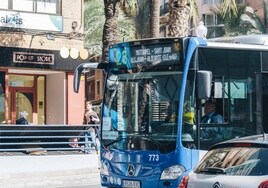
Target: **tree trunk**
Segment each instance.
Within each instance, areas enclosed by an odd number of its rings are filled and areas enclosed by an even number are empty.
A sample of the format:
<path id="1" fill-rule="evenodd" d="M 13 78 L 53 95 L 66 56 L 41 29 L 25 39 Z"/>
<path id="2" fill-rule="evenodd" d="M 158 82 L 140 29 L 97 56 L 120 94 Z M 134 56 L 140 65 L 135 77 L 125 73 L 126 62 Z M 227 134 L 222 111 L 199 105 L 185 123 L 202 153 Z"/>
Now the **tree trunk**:
<path id="1" fill-rule="evenodd" d="M 137 38 L 147 38 L 151 37 L 150 26 L 150 13 L 151 1 L 145 0 L 137 0 L 138 13 L 137 15 L 136 22 L 137 34 Z"/>
<path id="2" fill-rule="evenodd" d="M 168 29 L 169 31 L 168 36 L 173 37 L 181 37 L 188 36 L 189 30 L 190 10 L 190 8 L 188 4 L 187 5 L 187 0 L 170 0 L 169 3 L 169 18 Z"/>
<path id="3" fill-rule="evenodd" d="M 114 43 L 119 42 L 118 27 L 118 21 L 117 23 L 119 12 L 119 0 L 104 0 L 104 5 L 105 19 L 106 19 L 104 24 L 103 31 L 103 36 L 102 43 L 103 41 L 102 56 L 102 61 L 108 63 L 108 54 L 109 46 Z"/>
<path id="4" fill-rule="evenodd" d="M 159 33 L 160 27 L 159 29 L 160 17 L 160 0 L 151 0 L 151 11 L 150 9 L 151 13 L 150 17 L 151 33 L 151 37 L 153 38 L 157 38 L 159 37 Z"/>

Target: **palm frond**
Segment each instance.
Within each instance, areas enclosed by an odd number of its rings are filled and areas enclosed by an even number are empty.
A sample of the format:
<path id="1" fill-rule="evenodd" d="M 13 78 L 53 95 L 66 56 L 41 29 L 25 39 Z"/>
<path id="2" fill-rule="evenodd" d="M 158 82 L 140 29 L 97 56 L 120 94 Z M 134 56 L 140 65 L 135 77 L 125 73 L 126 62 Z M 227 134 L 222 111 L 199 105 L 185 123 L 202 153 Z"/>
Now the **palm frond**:
<path id="1" fill-rule="evenodd" d="M 137 0 L 120 0 L 120 7 L 123 12 L 129 17 L 135 17 L 137 14 L 138 9 L 137 6 Z"/>
<path id="2" fill-rule="evenodd" d="M 198 8 L 195 0 L 191 0 L 189 1 L 190 5 L 190 18 L 191 18 L 193 22 L 193 26 L 196 27 L 199 20 L 199 17 Z"/>
<path id="3" fill-rule="evenodd" d="M 84 6 L 84 25 L 85 41 L 84 43 L 85 47 L 89 49 L 90 53 L 100 55 L 102 51 L 101 49 L 102 45 L 102 39 L 103 27 L 105 20 L 104 11 L 104 5 L 102 1 L 96 0 L 86 0 Z"/>
<path id="4" fill-rule="evenodd" d="M 222 17 L 226 19 L 230 19 L 229 15 L 230 17 L 230 15 L 237 16 L 238 11 L 236 1 L 234 0 L 223 0 L 221 4 L 221 11 Z"/>
<path id="5" fill-rule="evenodd" d="M 84 44 L 86 48 L 88 48 L 91 53 L 97 55 L 101 55 L 102 51 L 102 46 L 103 28 L 105 21 L 104 9 L 104 5 L 103 1 L 97 0 L 86 0 L 84 6 L 84 26 L 85 40 Z M 135 20 L 126 13 L 122 7 L 120 7 L 118 22 L 118 28 L 121 40 L 121 41 L 126 40 L 132 40 L 136 37 Z M 136 0 L 126 0 L 126 3 L 136 2 Z M 127 5 L 128 8 L 131 5 Z"/>

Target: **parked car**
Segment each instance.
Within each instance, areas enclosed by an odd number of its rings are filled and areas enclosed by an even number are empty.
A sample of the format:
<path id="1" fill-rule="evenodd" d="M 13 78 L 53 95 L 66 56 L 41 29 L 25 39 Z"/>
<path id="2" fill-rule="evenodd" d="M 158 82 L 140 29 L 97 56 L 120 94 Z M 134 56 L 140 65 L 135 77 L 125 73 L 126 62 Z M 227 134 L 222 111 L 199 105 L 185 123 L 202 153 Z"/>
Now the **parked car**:
<path id="1" fill-rule="evenodd" d="M 215 145 L 211 147 L 205 155 L 192 172 L 191 172 L 186 176 L 183 177 L 178 188 L 264 188 L 268 187 L 268 135 L 262 134 L 264 135 L 258 135 L 235 139 L 220 143 Z"/>

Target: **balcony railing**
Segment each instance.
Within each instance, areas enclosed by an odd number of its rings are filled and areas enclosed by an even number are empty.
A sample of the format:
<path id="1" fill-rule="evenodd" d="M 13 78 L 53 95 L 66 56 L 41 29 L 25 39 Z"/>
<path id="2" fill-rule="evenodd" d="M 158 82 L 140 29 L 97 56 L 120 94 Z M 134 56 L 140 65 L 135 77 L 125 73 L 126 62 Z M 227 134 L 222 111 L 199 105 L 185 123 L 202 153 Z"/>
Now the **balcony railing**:
<path id="1" fill-rule="evenodd" d="M 94 153 L 95 149 L 91 140 L 89 132 L 89 128 L 97 125 L 0 125 L 0 153 L 3 152 L 11 153 L 14 152 L 22 152 L 28 154 L 45 154 L 54 151 L 64 151 L 65 153 L 77 151 L 82 154 Z M 72 147 L 75 143 L 79 147 Z M 76 138 L 78 141 L 74 141 Z"/>

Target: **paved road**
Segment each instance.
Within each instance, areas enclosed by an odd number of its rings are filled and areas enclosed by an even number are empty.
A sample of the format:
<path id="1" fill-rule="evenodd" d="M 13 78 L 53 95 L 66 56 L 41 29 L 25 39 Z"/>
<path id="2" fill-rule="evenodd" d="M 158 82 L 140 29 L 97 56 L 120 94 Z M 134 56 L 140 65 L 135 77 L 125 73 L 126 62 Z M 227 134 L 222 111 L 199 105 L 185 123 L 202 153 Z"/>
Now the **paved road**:
<path id="1" fill-rule="evenodd" d="M 78 171 L 77 170 L 69 171 L 61 171 L 46 173 L 34 173 L 36 174 L 28 173 L 11 176 L 13 177 L 5 178 L 1 178 L 0 182 L 1 188 L 38 188 L 42 187 L 47 188 L 64 187 L 68 188 L 75 187 L 100 187 L 99 174 L 95 169 L 82 169 Z"/>
<path id="2" fill-rule="evenodd" d="M 94 154 L 87 155 L 64 155 L 42 156 L 0 156 L 0 182 L 1 188 L 64 188 L 62 187 L 71 188 L 86 187 L 91 188 L 89 187 L 101 188 L 100 184 L 100 180 L 98 168 L 98 155 Z"/>

